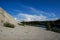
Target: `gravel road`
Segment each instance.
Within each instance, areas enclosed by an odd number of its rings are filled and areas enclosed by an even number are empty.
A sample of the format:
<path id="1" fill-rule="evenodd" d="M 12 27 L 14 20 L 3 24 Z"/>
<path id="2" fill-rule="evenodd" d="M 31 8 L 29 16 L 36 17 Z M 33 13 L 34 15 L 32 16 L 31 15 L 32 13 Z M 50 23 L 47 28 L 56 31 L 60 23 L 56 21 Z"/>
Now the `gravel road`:
<path id="1" fill-rule="evenodd" d="M 0 40 L 60 40 L 60 33 L 58 33 L 50 31 L 45 30 L 45 28 L 38 27 L 28 26 L 20 26 L 13 28 L 9 28 L 0 26 Z"/>

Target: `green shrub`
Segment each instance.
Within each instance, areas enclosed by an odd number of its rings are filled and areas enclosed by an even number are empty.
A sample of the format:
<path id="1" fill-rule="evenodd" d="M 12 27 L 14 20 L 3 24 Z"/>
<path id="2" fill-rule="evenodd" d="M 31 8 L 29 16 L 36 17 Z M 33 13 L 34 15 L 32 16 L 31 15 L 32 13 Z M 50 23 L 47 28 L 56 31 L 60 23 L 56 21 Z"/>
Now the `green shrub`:
<path id="1" fill-rule="evenodd" d="M 18 25 L 23 25 L 19 23 L 18 23 Z"/>
<path id="2" fill-rule="evenodd" d="M 60 29 L 59 29 L 55 27 L 54 28 L 53 26 L 52 31 L 60 33 Z"/>
<path id="3" fill-rule="evenodd" d="M 14 25 L 10 23 L 7 22 L 3 24 L 5 25 L 3 26 L 7 27 L 14 28 Z"/>

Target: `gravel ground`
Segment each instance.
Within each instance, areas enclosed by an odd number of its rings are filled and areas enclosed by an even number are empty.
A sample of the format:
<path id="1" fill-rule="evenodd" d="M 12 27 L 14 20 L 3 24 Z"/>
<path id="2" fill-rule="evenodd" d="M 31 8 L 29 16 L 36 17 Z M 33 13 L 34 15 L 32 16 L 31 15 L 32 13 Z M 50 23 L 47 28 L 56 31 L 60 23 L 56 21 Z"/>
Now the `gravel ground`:
<path id="1" fill-rule="evenodd" d="M 60 40 L 60 33 L 58 33 L 50 31 L 45 30 L 45 28 L 38 27 L 28 26 L 20 26 L 13 28 L 9 28 L 0 26 L 0 40 Z"/>

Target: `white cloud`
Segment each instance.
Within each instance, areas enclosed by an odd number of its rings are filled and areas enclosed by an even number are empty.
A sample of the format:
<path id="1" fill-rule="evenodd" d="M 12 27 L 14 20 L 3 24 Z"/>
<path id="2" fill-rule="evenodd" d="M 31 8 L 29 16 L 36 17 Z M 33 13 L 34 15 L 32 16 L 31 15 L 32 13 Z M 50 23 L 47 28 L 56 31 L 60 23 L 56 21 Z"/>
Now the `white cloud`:
<path id="1" fill-rule="evenodd" d="M 47 12 L 35 9 L 36 8 L 29 7 L 29 9 L 33 10 L 31 11 L 39 15 L 43 14 L 44 15 L 55 17 L 56 17 L 55 13 L 49 12 Z"/>
<path id="2" fill-rule="evenodd" d="M 41 21 L 46 20 L 47 17 L 42 15 L 38 16 L 39 15 L 32 15 L 25 13 L 21 13 L 17 15 L 20 17 L 24 17 L 20 19 L 23 19 L 21 20 L 28 21 Z"/>
<path id="3" fill-rule="evenodd" d="M 18 14 L 15 19 L 17 20 L 24 21 L 42 21 L 47 20 L 51 20 L 55 19 L 56 16 L 55 13 L 50 13 L 38 10 L 34 8 L 30 7 L 27 8 L 30 9 L 33 14 L 34 12 L 34 15 L 27 13 L 23 13 L 23 10 L 22 12 L 18 12 Z M 17 11 L 19 11 L 18 9 Z M 50 19 L 50 17 L 51 17 L 51 18 Z"/>
<path id="4" fill-rule="evenodd" d="M 16 16 L 15 19 L 16 20 L 17 20 Z"/>

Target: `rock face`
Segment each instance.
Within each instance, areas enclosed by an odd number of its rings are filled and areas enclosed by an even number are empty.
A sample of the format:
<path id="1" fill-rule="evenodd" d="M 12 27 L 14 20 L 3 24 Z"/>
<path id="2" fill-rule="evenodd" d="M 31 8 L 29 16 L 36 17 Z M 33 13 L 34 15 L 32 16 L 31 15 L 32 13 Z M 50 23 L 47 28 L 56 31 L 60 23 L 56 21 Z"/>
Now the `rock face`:
<path id="1" fill-rule="evenodd" d="M 15 19 L 9 14 L 0 7 L 0 24 L 2 27 L 3 23 L 8 22 L 15 25 L 16 27 L 18 25 Z"/>

